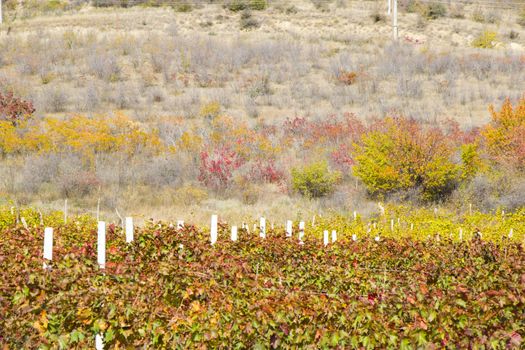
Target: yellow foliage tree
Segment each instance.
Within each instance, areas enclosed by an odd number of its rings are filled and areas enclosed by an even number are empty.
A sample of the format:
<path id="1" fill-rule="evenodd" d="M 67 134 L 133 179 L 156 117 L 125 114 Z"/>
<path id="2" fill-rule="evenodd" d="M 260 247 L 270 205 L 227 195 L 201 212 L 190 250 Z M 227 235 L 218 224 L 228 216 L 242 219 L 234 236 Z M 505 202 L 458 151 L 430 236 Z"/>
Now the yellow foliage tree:
<path id="1" fill-rule="evenodd" d="M 21 137 L 19 133 L 23 130 L 18 126 L 18 131 L 3 124 L 0 127 L 0 146 L 3 152 L 12 153 L 22 150 L 31 151 L 37 151 L 41 153 L 52 153 L 71 152 L 79 154 L 88 162 L 93 164 L 97 154 L 110 153 L 120 153 L 128 157 L 138 153 L 157 153 L 166 148 L 155 131 L 145 131 L 141 124 L 133 121 L 124 115 L 117 114 L 111 117 L 105 116 L 92 118 L 78 115 L 66 119 L 46 118 L 39 124 L 35 124 L 25 129 Z"/>
<path id="2" fill-rule="evenodd" d="M 16 126 L 10 121 L 0 121 L 0 154 L 3 156 L 10 154 L 19 153 L 25 150 L 26 148 L 25 142 L 23 137 L 20 133 L 21 126 Z"/>
<path id="3" fill-rule="evenodd" d="M 354 157 L 357 163 L 354 167 L 354 174 L 362 180 L 371 194 L 380 196 L 392 192 L 414 188 L 418 188 L 422 191 L 423 199 L 430 200 L 437 200 L 450 191 L 458 176 L 458 166 L 451 161 L 453 150 L 441 132 L 436 129 L 423 130 L 415 121 L 403 118 L 388 118 L 379 122 L 367 133 L 363 135 L 360 142 L 354 145 L 355 149 Z"/>
<path id="4" fill-rule="evenodd" d="M 496 111 L 492 105 L 489 109 L 492 117 L 492 122 L 483 130 L 482 134 L 484 137 L 489 155 L 498 163 L 510 166 L 521 171 L 525 171 L 525 96 L 518 101 L 517 107 L 513 107 L 509 99 L 504 102 L 500 110 Z"/>

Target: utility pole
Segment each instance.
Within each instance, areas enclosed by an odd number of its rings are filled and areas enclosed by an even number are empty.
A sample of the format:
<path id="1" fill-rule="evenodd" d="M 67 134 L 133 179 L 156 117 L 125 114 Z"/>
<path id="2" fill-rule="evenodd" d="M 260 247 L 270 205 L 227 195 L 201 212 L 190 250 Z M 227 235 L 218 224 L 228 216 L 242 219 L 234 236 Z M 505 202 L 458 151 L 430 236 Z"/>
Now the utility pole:
<path id="1" fill-rule="evenodd" d="M 397 0 L 393 0 L 393 38 L 396 42 L 398 39 L 398 31 L 397 12 Z"/>

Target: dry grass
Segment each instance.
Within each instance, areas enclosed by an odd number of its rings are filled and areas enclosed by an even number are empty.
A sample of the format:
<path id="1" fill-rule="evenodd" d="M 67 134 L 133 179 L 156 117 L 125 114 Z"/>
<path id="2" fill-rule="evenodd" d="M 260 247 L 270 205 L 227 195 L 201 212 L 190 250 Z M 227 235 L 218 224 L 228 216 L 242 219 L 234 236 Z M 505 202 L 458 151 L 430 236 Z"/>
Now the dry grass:
<path id="1" fill-rule="evenodd" d="M 468 127 L 479 125 L 488 120 L 487 103 L 496 102 L 503 96 L 517 97 L 523 92 L 515 80 L 524 74 L 521 48 L 525 45 L 525 30 L 517 24 L 513 11 L 493 10 L 502 25 L 476 22 L 471 16 L 478 8 L 474 6 L 465 8 L 466 18 L 441 18 L 427 23 L 421 30 L 417 13 L 402 14 L 400 18 L 401 48 L 392 47 L 389 20 L 376 22 L 369 16 L 382 10 L 376 3 L 351 1 L 341 8 L 333 2 L 321 11 L 307 1 L 295 4 L 297 13 L 290 13 L 278 4 L 265 11 L 251 13 L 262 25 L 257 29 L 242 32 L 239 27 L 240 13 L 234 13 L 217 5 L 207 5 L 187 13 L 176 12 L 169 8 L 85 9 L 53 16 L 49 15 L 14 22 L 9 36 L 2 30 L 0 44 L 3 53 L 0 77 L 1 87 L 15 89 L 34 99 L 41 113 L 80 112 L 101 112 L 119 109 L 128 110 L 138 116 L 153 119 L 160 115 L 181 115 L 193 118 L 204 104 L 217 100 L 225 113 L 240 118 L 285 118 L 295 114 L 319 117 L 350 110 L 363 117 L 382 116 L 393 110 L 431 122 L 452 116 Z M 478 51 L 470 47 L 473 38 L 487 28 L 495 30 L 503 43 L 495 50 Z M 357 83 L 345 88 L 337 79 L 341 71 L 361 72 Z M 266 79 L 266 88 L 261 90 L 258 85 L 261 79 Z M 511 40 L 507 34 L 511 29 L 519 36 Z M 513 61 L 510 66 L 502 62 Z"/>

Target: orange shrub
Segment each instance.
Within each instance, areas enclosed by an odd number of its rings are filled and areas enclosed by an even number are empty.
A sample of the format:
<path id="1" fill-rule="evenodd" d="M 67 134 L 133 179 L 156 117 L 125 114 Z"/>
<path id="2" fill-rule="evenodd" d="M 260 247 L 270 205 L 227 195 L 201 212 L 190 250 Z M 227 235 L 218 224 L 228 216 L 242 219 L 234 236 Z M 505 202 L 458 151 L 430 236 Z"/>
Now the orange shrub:
<path id="1" fill-rule="evenodd" d="M 345 71 L 341 71 L 338 76 L 338 81 L 345 85 L 351 85 L 355 83 L 358 76 L 359 75 L 355 72 L 351 71 L 349 72 Z"/>
<path id="2" fill-rule="evenodd" d="M 492 122 L 484 129 L 482 134 L 485 139 L 489 155 L 498 163 L 511 166 L 521 171 L 525 171 L 525 96 L 520 100 L 514 109 L 509 99 L 506 100 L 499 111 L 496 111 L 492 105 L 489 110 L 492 116 Z"/>

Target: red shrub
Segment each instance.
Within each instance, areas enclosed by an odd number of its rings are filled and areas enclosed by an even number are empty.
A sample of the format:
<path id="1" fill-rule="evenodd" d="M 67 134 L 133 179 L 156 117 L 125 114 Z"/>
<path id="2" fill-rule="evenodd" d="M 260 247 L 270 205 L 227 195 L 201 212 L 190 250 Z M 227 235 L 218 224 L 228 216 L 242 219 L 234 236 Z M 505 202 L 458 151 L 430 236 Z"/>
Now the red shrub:
<path id="1" fill-rule="evenodd" d="M 354 159 L 350 156 L 351 152 L 350 147 L 344 145 L 340 145 L 337 149 L 331 153 L 331 157 L 333 162 L 338 169 L 344 172 L 348 172 L 354 164 Z"/>
<path id="2" fill-rule="evenodd" d="M 283 180 L 285 175 L 283 171 L 276 166 L 274 160 L 269 160 L 265 161 L 261 160 L 257 160 L 252 166 L 249 173 L 249 180 L 261 181 L 271 183 L 279 183 Z"/>
<path id="3" fill-rule="evenodd" d="M 202 151 L 200 156 L 201 160 L 199 171 L 200 173 L 198 179 L 205 185 L 215 190 L 225 189 L 231 182 L 233 171 L 239 168 L 243 162 L 236 152 L 232 151 L 227 147 L 222 146 L 219 148 L 215 149 L 211 152 L 206 151 Z"/>
<path id="4" fill-rule="evenodd" d="M 28 101 L 25 101 L 15 96 L 10 92 L 4 95 L 0 92 L 0 120 L 6 120 L 12 122 L 15 126 L 21 121 L 25 119 L 30 118 L 35 111 L 32 103 Z"/>

